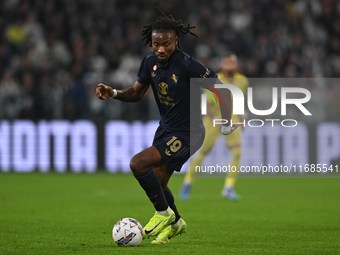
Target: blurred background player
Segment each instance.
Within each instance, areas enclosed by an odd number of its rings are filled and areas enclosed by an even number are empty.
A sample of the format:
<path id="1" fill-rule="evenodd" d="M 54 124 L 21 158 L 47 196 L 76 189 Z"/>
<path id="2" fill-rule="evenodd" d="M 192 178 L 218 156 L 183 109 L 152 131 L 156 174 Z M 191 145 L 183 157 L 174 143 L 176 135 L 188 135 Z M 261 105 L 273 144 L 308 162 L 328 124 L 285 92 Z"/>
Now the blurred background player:
<path id="1" fill-rule="evenodd" d="M 203 120 L 206 130 L 206 136 L 203 144 L 196 157 L 190 162 L 188 171 L 186 173 L 185 178 L 180 193 L 180 197 L 183 201 L 189 199 L 191 188 L 193 184 L 193 180 L 195 173 L 195 166 L 200 166 L 206 156 L 212 149 L 216 141 L 220 136 L 220 132 L 218 127 L 213 127 L 213 119 L 220 119 L 219 106 L 216 106 L 212 97 L 207 96 L 207 115 L 203 115 Z M 223 57 L 221 64 L 221 72 L 217 73 L 225 84 L 231 84 L 240 88 L 245 96 L 246 96 L 248 85 L 248 79 L 243 75 L 237 72 L 238 68 L 238 64 L 237 55 L 230 53 Z M 235 166 L 237 170 L 239 169 L 241 152 L 241 129 L 239 128 L 227 137 L 224 138 L 232 156 L 231 166 Z M 229 172 L 226 177 L 224 187 L 222 190 L 222 195 L 230 200 L 235 201 L 239 200 L 240 196 L 235 192 L 234 188 L 238 172 Z M 243 116 L 237 115 L 232 115 L 232 119 L 233 123 L 239 122 L 243 122 Z"/>

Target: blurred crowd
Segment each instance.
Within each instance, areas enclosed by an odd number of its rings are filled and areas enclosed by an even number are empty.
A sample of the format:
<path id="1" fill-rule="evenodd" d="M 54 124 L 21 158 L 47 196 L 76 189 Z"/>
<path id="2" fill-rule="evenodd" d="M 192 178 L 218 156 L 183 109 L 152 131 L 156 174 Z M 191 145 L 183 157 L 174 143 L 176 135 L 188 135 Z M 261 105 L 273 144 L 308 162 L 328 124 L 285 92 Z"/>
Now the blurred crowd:
<path id="1" fill-rule="evenodd" d="M 0 119 L 91 119 L 96 120 L 123 119 L 128 121 L 154 119 L 159 117 L 151 91 L 139 104 L 122 104 L 118 101 L 102 102 L 95 97 L 95 85 L 101 82 L 116 88 L 124 88 L 134 84 L 140 63 L 146 53 L 152 50 L 141 41 L 141 27 L 155 20 L 160 14 L 154 9 L 158 5 L 165 13 L 197 27 L 194 32 L 198 34 L 199 38 L 184 34 L 181 41 L 182 49 L 214 70 L 218 71 L 220 58 L 228 51 L 236 52 L 240 62 L 240 72 L 249 77 L 321 78 L 326 77 L 340 78 L 340 1 L 334 0 L 183 0 L 164 1 L 152 0 L 145 1 L 129 0 L 1 0 L 0 7 Z M 340 113 L 340 84 L 335 81 L 331 83 L 319 83 L 311 88 L 316 94 L 317 103 L 322 101 L 323 112 L 319 112 L 324 120 L 338 120 Z"/>

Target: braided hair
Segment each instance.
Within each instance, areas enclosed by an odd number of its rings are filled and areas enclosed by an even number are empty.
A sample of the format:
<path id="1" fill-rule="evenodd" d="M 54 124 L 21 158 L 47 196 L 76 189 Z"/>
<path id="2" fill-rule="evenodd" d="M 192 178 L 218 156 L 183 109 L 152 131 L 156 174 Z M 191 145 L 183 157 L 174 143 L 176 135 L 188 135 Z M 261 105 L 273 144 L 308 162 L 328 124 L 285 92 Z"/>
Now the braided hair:
<path id="1" fill-rule="evenodd" d="M 152 31 L 164 32 L 173 31 L 178 38 L 178 47 L 179 51 L 181 51 L 180 40 L 180 34 L 188 34 L 188 33 L 196 37 L 198 37 L 199 36 L 189 30 L 195 28 L 195 26 L 190 26 L 190 23 L 186 26 L 180 22 L 182 20 L 176 21 L 171 14 L 169 15 L 168 16 L 157 7 L 156 8 L 162 15 L 161 17 L 157 17 L 159 18 L 154 22 L 143 26 L 142 35 L 142 41 L 145 41 L 143 45 L 147 45 L 152 46 Z"/>

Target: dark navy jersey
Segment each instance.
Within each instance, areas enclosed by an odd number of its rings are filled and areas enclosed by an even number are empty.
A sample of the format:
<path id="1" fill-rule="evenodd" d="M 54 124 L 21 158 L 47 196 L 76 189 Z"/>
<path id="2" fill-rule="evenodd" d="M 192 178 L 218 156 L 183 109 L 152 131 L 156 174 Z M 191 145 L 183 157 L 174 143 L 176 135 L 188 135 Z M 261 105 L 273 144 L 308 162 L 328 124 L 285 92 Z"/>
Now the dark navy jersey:
<path id="1" fill-rule="evenodd" d="M 176 49 L 165 66 L 162 66 L 158 61 L 155 53 L 151 52 L 146 55 L 141 64 L 137 81 L 142 84 L 151 84 L 156 101 L 161 115 L 160 126 L 169 132 L 190 132 L 188 131 L 204 132 L 204 127 L 201 118 L 200 96 L 201 90 L 197 87 L 191 87 L 193 93 L 197 95 L 197 100 L 190 100 L 190 78 L 217 78 L 217 76 L 212 70 L 205 67 L 202 63 L 197 60 L 192 58 L 187 54 Z"/>

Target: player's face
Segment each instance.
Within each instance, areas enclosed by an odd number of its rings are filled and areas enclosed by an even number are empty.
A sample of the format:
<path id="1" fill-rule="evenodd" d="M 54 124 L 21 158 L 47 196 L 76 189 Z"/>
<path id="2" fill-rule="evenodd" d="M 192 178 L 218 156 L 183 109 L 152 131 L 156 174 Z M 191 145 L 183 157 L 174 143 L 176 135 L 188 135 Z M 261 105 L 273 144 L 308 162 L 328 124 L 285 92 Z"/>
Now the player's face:
<path id="1" fill-rule="evenodd" d="M 236 57 L 232 55 L 224 58 L 223 59 L 221 63 L 221 68 L 223 72 L 228 73 L 233 73 L 237 71 L 238 66 L 238 62 Z"/>
<path id="2" fill-rule="evenodd" d="M 168 63 L 167 62 L 175 50 L 178 42 L 178 38 L 173 31 L 169 32 L 161 32 L 153 31 L 152 34 L 152 46 L 155 53 L 159 62 L 162 64 Z"/>

